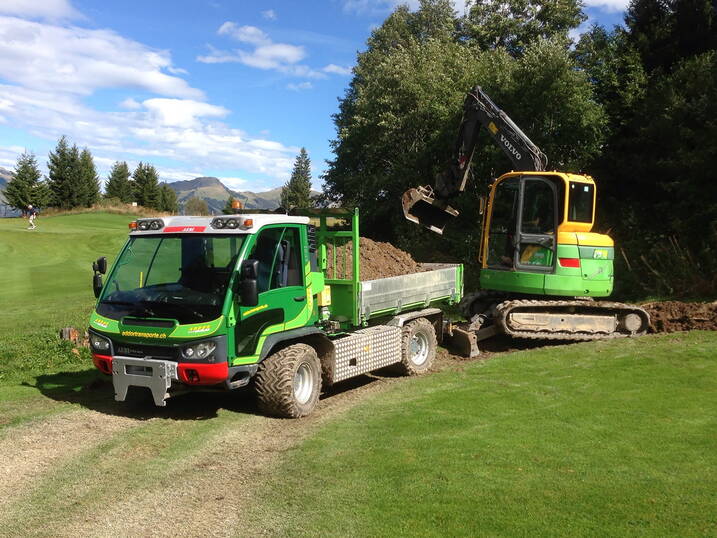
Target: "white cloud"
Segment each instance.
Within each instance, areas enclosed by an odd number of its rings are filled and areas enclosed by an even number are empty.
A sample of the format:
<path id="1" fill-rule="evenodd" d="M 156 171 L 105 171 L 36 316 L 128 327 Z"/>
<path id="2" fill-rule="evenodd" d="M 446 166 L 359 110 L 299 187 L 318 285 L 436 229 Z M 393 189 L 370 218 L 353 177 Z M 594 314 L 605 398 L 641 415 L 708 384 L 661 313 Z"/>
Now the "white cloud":
<path id="1" fill-rule="evenodd" d="M 220 35 L 227 35 L 241 42 L 248 43 L 259 46 L 262 45 L 267 45 L 272 43 L 267 34 L 257 27 L 245 25 L 246 26 L 238 26 L 235 22 L 227 21 L 221 25 L 217 32 Z"/>
<path id="2" fill-rule="evenodd" d="M 88 95 L 101 88 L 136 88 L 167 96 L 196 99 L 204 96 L 202 91 L 192 87 L 182 78 L 166 74 L 162 70 L 172 68 L 169 52 L 155 50 L 135 41 L 127 39 L 110 30 L 92 30 L 72 26 L 67 27 L 28 21 L 12 17 L 0 17 L 0 76 L 7 81 L 38 90 L 49 88 L 58 91 Z"/>
<path id="3" fill-rule="evenodd" d="M 341 75 L 350 75 L 353 70 L 349 67 L 344 67 L 334 64 L 329 64 L 322 69 L 323 72 Z"/>
<path id="4" fill-rule="evenodd" d="M 0 3 L 0 14 L 17 16 L 31 18 L 38 18 L 54 20 L 80 18 L 81 14 L 74 8 L 68 0 L 3 0 Z"/>
<path id="5" fill-rule="evenodd" d="M 140 160 L 161 163 L 162 179 L 188 179 L 202 175 L 201 170 L 236 170 L 238 174 L 254 174 L 261 178 L 254 185 L 286 180 L 299 148 L 268 139 L 268 134 L 252 135 L 223 122 L 231 110 L 204 101 L 204 93 L 175 74 L 183 72 L 172 65 L 169 52 L 154 49 L 109 30 L 93 30 L 56 22 L 51 23 L 33 22 L 18 17 L 0 17 L 0 119 L 18 129 L 48 142 L 37 154 L 44 154 L 63 133 L 81 147 L 90 147 L 103 176 L 115 160 L 124 160 L 135 165 Z M 310 68 L 298 64 L 304 53 L 282 48 L 280 43 L 264 42 L 261 33 L 235 26 L 225 26 L 225 32 L 234 32 L 253 48 L 243 51 L 266 63 L 280 65 L 279 69 L 297 73 Z M 129 96 L 117 104 L 116 110 L 99 110 L 85 103 L 85 97 L 105 88 L 134 88 L 157 95 L 140 101 Z M 0 163 L 12 165 L 23 148 L 0 148 Z M 234 177 L 236 186 L 240 184 L 240 177 Z M 37 160 L 44 166 L 44 155 Z"/>
<path id="6" fill-rule="evenodd" d="M 298 91 L 312 89 L 314 85 L 310 82 L 306 81 L 297 84 L 293 83 L 289 83 L 286 88 L 293 91 Z"/>
<path id="7" fill-rule="evenodd" d="M 155 98 L 146 100 L 142 104 L 148 110 L 156 121 L 163 126 L 186 127 L 197 127 L 200 123 L 199 118 L 206 117 L 225 117 L 230 112 L 226 108 L 192 100 L 186 100 L 163 98 Z"/>
<path id="8" fill-rule="evenodd" d="M 275 11 L 276 10 L 270 9 L 261 12 L 262 17 L 268 20 L 272 20 L 272 21 L 277 19 L 277 15 Z"/>
<path id="9" fill-rule="evenodd" d="M 142 107 L 141 103 L 130 97 L 119 103 L 119 106 L 126 109 L 134 110 L 139 109 Z"/>
<path id="10" fill-rule="evenodd" d="M 197 61 L 210 64 L 227 63 L 237 63 L 264 70 L 275 70 L 291 76 L 317 79 L 326 78 L 326 73 L 343 75 L 350 74 L 351 70 L 331 63 L 319 71 L 299 62 L 307 58 L 306 50 L 301 46 L 284 43 L 276 43 L 262 30 L 253 26 L 240 26 L 233 22 L 227 21 L 221 25 L 217 32 L 220 35 L 228 36 L 238 41 L 253 46 L 249 49 L 222 50 L 207 44 L 209 54 L 196 57 Z M 293 90 L 298 85 L 293 85 Z"/>
<path id="11" fill-rule="evenodd" d="M 220 181 L 226 186 L 233 190 L 246 190 L 246 186 L 248 182 L 248 180 L 242 178 L 236 177 L 219 177 Z"/>
<path id="12" fill-rule="evenodd" d="M 252 46 L 252 49 L 236 49 L 231 51 L 221 50 L 209 45 L 209 54 L 197 57 L 197 61 L 204 63 L 240 63 L 247 66 L 265 70 L 276 70 L 283 73 L 295 76 L 314 78 L 325 78 L 324 74 L 300 63 L 306 56 L 306 52 L 303 47 L 284 43 L 274 43 L 265 32 L 255 26 L 238 26 L 235 22 L 227 21 L 221 25 L 217 32 L 220 35 L 226 35 L 238 41 Z"/>
<path id="13" fill-rule="evenodd" d="M 592 7 L 606 11 L 611 12 L 617 12 L 626 10 L 630 0 L 584 0 L 585 7 Z"/>

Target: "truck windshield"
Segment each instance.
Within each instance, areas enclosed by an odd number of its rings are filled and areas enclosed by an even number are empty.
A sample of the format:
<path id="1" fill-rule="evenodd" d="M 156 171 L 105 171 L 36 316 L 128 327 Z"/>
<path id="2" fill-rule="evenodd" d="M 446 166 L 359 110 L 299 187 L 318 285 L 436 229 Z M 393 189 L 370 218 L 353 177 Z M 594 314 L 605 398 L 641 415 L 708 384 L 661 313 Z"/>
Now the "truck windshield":
<path id="1" fill-rule="evenodd" d="M 105 286 L 97 310 L 99 314 L 112 319 L 119 319 L 125 316 L 175 319 L 180 323 L 197 323 L 214 319 L 220 316 L 229 281 L 245 237 L 241 235 L 203 235 L 147 236 L 132 237 L 117 262 L 114 270 Z"/>

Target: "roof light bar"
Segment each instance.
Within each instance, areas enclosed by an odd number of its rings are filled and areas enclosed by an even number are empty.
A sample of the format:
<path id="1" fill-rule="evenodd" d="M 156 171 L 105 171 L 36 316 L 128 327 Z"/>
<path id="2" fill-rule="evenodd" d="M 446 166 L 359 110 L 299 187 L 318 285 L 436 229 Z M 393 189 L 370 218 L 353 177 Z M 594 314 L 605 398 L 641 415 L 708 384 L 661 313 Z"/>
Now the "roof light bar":
<path id="1" fill-rule="evenodd" d="M 134 229 L 141 231 L 158 231 L 164 227 L 164 222 L 160 219 L 142 219 L 136 221 L 136 225 Z M 133 227 L 130 225 L 131 229 Z"/>

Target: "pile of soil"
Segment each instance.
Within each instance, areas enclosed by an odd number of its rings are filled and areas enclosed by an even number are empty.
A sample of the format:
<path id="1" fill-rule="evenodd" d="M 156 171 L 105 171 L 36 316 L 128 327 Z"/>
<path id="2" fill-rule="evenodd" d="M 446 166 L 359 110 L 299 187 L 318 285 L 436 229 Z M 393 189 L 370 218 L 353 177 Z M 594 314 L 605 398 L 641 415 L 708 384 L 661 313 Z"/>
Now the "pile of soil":
<path id="1" fill-rule="evenodd" d="M 717 330 L 717 302 L 707 303 L 687 303 L 676 301 L 651 302 L 641 306 L 650 314 L 652 328 L 657 332 L 670 332 L 696 330 Z"/>
<path id="2" fill-rule="evenodd" d="M 410 254 L 397 248 L 389 243 L 377 242 L 367 238 L 360 237 L 360 258 L 359 263 L 360 279 L 364 281 L 415 273 L 426 271 L 413 259 Z M 334 249 L 331 244 L 327 244 L 327 277 L 332 278 L 352 278 L 352 255 L 351 242 L 347 242 L 344 246 L 337 246 L 335 254 L 336 258 L 334 262 Z"/>

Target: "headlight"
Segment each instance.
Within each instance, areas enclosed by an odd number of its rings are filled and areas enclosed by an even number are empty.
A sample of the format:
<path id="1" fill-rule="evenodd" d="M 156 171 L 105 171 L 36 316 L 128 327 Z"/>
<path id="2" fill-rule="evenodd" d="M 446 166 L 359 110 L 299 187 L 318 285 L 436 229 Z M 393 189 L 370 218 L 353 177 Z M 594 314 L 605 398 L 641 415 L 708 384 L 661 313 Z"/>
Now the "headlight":
<path id="1" fill-rule="evenodd" d="M 110 341 L 103 337 L 99 336 L 95 334 L 90 334 L 90 342 L 92 349 L 96 351 L 105 352 L 110 349 Z"/>
<path id="2" fill-rule="evenodd" d="M 188 345 L 181 348 L 182 357 L 188 360 L 205 360 L 211 358 L 216 348 L 216 343 L 212 341 L 208 341 L 195 344 Z"/>

